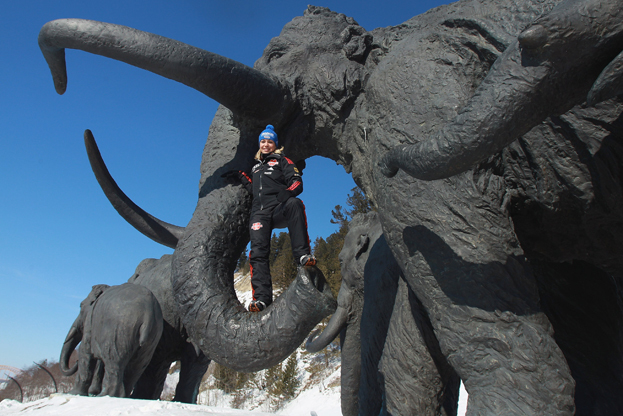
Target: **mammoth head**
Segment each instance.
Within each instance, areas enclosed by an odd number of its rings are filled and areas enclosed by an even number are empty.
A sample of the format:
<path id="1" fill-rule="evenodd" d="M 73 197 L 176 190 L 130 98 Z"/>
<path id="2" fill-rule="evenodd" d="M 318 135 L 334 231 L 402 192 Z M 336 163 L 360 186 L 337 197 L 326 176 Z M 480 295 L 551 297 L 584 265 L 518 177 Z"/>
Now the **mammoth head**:
<path id="1" fill-rule="evenodd" d="M 343 247 L 339 255 L 342 279 L 337 301 L 338 305 L 336 312 L 331 318 L 324 331 L 316 339 L 317 331 L 308 338 L 306 349 L 311 352 L 317 352 L 324 348 L 345 328 L 354 324 L 350 331 L 358 333 L 357 325 L 361 316 L 363 305 L 364 279 L 364 272 L 370 256 L 370 252 L 377 241 L 383 234 L 377 212 L 371 212 L 364 214 L 358 214 L 350 221 L 349 230 L 344 241 Z"/>
<path id="2" fill-rule="evenodd" d="M 92 309 L 97 300 L 110 286 L 105 284 L 99 284 L 93 286 L 91 291 L 87 297 L 80 303 L 80 313 L 79 317 L 84 323 L 84 319 L 89 311 Z"/>
<path id="3" fill-rule="evenodd" d="M 355 290 L 363 290 L 363 282 L 364 270 L 368 261 L 371 248 L 382 234 L 382 229 L 376 211 L 364 214 L 358 214 L 354 217 L 349 225 L 349 231 L 345 238 L 343 248 L 339 255 L 343 282 L 342 283 Z"/>
<path id="4" fill-rule="evenodd" d="M 78 316 L 72 325 L 67 335 L 63 345 L 59 361 L 61 372 L 66 376 L 71 376 L 78 370 L 78 363 L 75 363 L 70 369 L 69 364 L 70 357 L 77 345 L 81 342 L 84 334 L 84 324 L 90 311 L 92 310 L 97 300 L 110 286 L 103 284 L 93 285 L 91 292 L 80 304 L 80 311 Z"/>
<path id="5" fill-rule="evenodd" d="M 285 123 L 279 127 L 289 129 L 294 117 L 305 116 L 308 121 L 305 126 L 305 130 L 299 126 L 296 132 L 283 135 L 297 138 L 296 149 L 288 149 L 288 154 L 296 158 L 304 158 L 314 155 L 321 155 L 336 160 L 336 154 L 328 153 L 326 149 L 318 149 L 311 143 L 308 148 L 303 142 L 305 138 L 317 139 L 316 135 L 331 135 L 329 128 L 335 120 L 343 115 L 361 91 L 366 75 L 365 61 L 372 47 L 372 35 L 365 31 L 354 19 L 322 7 L 309 6 L 303 16 L 297 17 L 284 26 L 279 36 L 272 39 L 261 57 L 256 63 L 255 68 L 277 77 L 283 84 L 288 86 L 295 103 L 286 115 Z"/>
<path id="6" fill-rule="evenodd" d="M 347 94 L 358 77 L 361 82 L 361 63 L 365 61 L 372 44 L 372 36 L 363 29 L 354 19 L 322 7 L 309 6 L 303 16 L 297 17 L 284 26 L 279 36 L 272 39 L 261 57 L 256 63 L 256 67 L 290 83 L 298 83 L 309 91 L 313 89 L 322 90 L 328 87 L 332 93 Z M 342 78 L 348 76 L 347 81 Z M 340 98 L 340 95 L 332 98 Z"/>

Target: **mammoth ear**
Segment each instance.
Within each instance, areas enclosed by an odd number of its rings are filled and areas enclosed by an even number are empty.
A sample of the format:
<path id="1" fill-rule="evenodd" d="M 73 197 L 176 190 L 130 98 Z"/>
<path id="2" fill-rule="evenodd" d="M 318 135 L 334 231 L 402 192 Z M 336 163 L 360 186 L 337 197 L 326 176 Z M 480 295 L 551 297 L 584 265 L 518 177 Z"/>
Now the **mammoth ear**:
<path id="1" fill-rule="evenodd" d="M 92 303 L 103 294 L 103 292 L 109 288 L 111 286 L 103 284 L 93 285 L 91 293 L 89 297 L 92 295 L 92 299 L 91 303 Z"/>
<path id="2" fill-rule="evenodd" d="M 355 256 L 356 259 L 359 259 L 360 256 L 367 251 L 370 239 L 368 235 L 367 234 L 363 234 L 358 237 L 357 244 L 357 252 Z"/>
<path id="3" fill-rule="evenodd" d="M 343 49 L 348 59 L 362 63 L 365 59 L 370 49 L 372 43 L 373 37 L 360 26 L 356 25 L 350 25 L 341 32 L 341 39 L 343 43 Z"/>

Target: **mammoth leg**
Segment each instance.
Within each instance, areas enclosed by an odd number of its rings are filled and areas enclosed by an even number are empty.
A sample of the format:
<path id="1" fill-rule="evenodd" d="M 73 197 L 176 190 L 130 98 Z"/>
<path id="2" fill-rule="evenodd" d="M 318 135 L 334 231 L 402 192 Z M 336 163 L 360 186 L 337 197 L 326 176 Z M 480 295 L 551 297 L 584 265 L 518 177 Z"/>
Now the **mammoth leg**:
<path id="1" fill-rule="evenodd" d="M 161 396 L 164 386 L 171 364 L 179 359 L 181 352 L 184 347 L 185 341 L 181 336 L 178 329 L 175 328 L 165 320 L 163 322 L 163 332 L 149 363 L 136 383 L 130 397 L 139 399 L 158 400 Z M 147 287 L 159 285 L 157 281 L 143 281 L 141 284 Z M 170 270 L 165 267 L 164 276 L 168 279 L 170 275 Z"/>
<path id="2" fill-rule="evenodd" d="M 188 403 L 196 403 L 200 384 L 203 377 L 207 370 L 211 360 L 207 357 L 201 351 L 197 352 L 192 344 L 189 341 L 185 346 L 181 361 L 180 376 L 173 401 Z"/>
<path id="3" fill-rule="evenodd" d="M 142 374 L 136 383 L 130 397 L 138 399 L 157 400 L 160 398 L 172 360 L 167 360 L 157 359 L 154 357 Z"/>
<path id="4" fill-rule="evenodd" d="M 458 404 L 458 395 L 460 380 L 456 373 L 450 366 L 441 352 L 429 320 L 420 302 L 402 279 L 400 279 L 394 307 L 380 364 L 380 370 L 383 377 L 387 411 L 393 415 L 415 414 L 420 415 L 441 415 L 445 416 L 456 415 Z"/>
<path id="5" fill-rule="evenodd" d="M 383 396 L 383 385 L 382 376 L 379 371 L 379 367 L 392 315 L 393 306 L 396 300 L 401 271 L 386 243 L 385 237 L 381 236 L 374 244 L 371 249 L 364 273 L 364 302 L 361 319 L 361 373 L 359 395 L 359 411 L 362 416 L 376 416 L 380 414 L 386 414 L 386 400 Z"/>
<path id="6" fill-rule="evenodd" d="M 88 395 L 98 395 L 101 391 L 102 387 L 102 383 L 105 369 L 102 360 L 97 360 L 97 363 L 94 372 L 91 384 L 88 390 Z"/>
<path id="7" fill-rule="evenodd" d="M 428 312 L 443 353 L 462 379 L 469 394 L 468 414 L 515 415 L 535 414 L 570 415 L 574 413 L 573 393 L 574 382 L 565 358 L 554 339 L 551 324 L 540 308 L 536 283 L 530 267 L 521 256 L 509 254 L 482 239 L 478 248 L 488 257 L 479 258 L 463 249 L 460 256 L 442 238 L 422 226 L 405 228 L 403 238 L 412 256 L 407 261 L 407 268 L 411 273 L 406 276 L 410 287 L 422 301 Z"/>
<path id="8" fill-rule="evenodd" d="M 134 387 L 148 365 L 148 361 L 152 354 L 151 348 L 140 347 L 124 371 L 123 378 L 123 383 L 125 391 L 125 397 L 130 397 Z"/>
<path id="9" fill-rule="evenodd" d="M 77 395 L 86 396 L 88 395 L 90 386 L 93 379 L 98 360 L 94 358 L 90 352 L 86 352 L 88 346 L 82 345 L 79 350 L 79 357 L 78 372 L 73 389 L 68 393 Z"/>
<path id="10" fill-rule="evenodd" d="M 590 264 L 578 260 L 571 263 L 552 263 L 540 261 L 535 263 L 535 270 L 543 307 L 554 328 L 554 337 L 565 355 L 576 383 L 575 399 L 576 415 L 606 415 L 623 414 L 623 397 L 620 393 L 623 389 L 623 307 L 620 293 L 621 281 Z"/>
<path id="11" fill-rule="evenodd" d="M 105 370 L 102 385 L 102 390 L 98 396 L 122 397 L 126 397 L 126 390 L 124 386 L 124 368 L 125 366 L 113 360 L 105 363 Z"/>

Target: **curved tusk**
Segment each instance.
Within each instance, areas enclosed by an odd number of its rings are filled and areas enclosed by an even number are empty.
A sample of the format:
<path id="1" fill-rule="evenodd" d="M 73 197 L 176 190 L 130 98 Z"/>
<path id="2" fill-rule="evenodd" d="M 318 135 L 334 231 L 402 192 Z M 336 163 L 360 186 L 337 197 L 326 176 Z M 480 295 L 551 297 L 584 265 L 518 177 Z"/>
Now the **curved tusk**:
<path id="1" fill-rule="evenodd" d="M 60 95 L 66 91 L 67 79 L 65 56 L 65 48 L 77 49 L 115 59 L 182 83 L 203 93 L 228 108 L 233 112 L 264 119 L 272 116 L 280 111 L 286 100 L 287 90 L 274 78 L 234 60 L 167 38 L 120 25 L 80 19 L 61 19 L 46 23 L 42 28 L 39 35 L 39 45 L 51 71 L 56 90 Z"/>
<path id="2" fill-rule="evenodd" d="M 90 130 L 85 130 L 84 137 L 87 154 L 93 171 L 97 180 L 109 201 L 121 216 L 131 225 L 139 231 L 154 241 L 171 248 L 175 248 L 185 229 L 181 227 L 170 224 L 160 220 L 147 213 L 133 202 L 118 186 L 110 174 L 102 158 L 92 133 Z"/>
<path id="3" fill-rule="evenodd" d="M 344 308 L 339 306 L 331 318 L 323 332 L 316 338 L 315 337 L 319 331 L 314 331 L 309 337 L 306 343 L 306 351 L 314 353 L 320 351 L 331 343 L 347 325 L 348 317 L 348 311 Z"/>

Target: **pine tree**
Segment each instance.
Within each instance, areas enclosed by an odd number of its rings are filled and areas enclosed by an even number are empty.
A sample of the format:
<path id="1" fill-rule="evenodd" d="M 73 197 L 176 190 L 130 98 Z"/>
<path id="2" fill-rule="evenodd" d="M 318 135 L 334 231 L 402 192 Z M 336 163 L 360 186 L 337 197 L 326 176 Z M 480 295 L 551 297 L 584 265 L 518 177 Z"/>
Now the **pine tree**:
<path id="1" fill-rule="evenodd" d="M 297 352 L 295 351 L 288 359 L 285 366 L 283 373 L 281 382 L 282 386 L 282 390 L 285 400 L 288 400 L 294 397 L 298 388 L 300 384 L 297 375 L 298 364 L 297 357 Z"/>
<path id="2" fill-rule="evenodd" d="M 215 386 L 219 389 L 226 393 L 231 393 L 235 391 L 238 383 L 238 376 L 237 372 L 225 366 L 215 363 L 214 375 L 215 381 Z"/>
<path id="3" fill-rule="evenodd" d="M 270 405 L 273 410 L 277 410 L 282 402 L 281 394 L 282 394 L 280 381 L 281 381 L 283 372 L 281 363 L 277 364 L 277 365 L 266 370 L 265 375 L 265 379 L 266 391 L 268 392 L 269 396 Z"/>
<path id="4" fill-rule="evenodd" d="M 357 213 L 367 213 L 373 211 L 374 209 L 370 201 L 362 191 L 358 187 L 354 187 L 356 188 L 351 189 L 351 194 L 348 195 L 346 203 L 351 209 L 345 212 L 350 217 L 349 222 Z"/>
<path id="5" fill-rule="evenodd" d="M 274 243 L 275 247 L 271 246 L 271 257 L 270 268 L 274 291 L 281 291 L 288 287 L 296 276 L 297 270 L 297 266 L 291 250 L 291 242 L 289 234 L 284 231 L 277 236 L 273 236 L 272 243 Z"/>
<path id="6" fill-rule="evenodd" d="M 248 274 L 250 270 L 250 266 L 246 246 L 244 250 L 241 254 L 238 260 L 236 268 L 237 271 L 243 274 Z"/>
<path id="7" fill-rule="evenodd" d="M 322 271 L 334 294 L 338 293 L 341 282 L 341 268 L 339 260 L 339 254 L 342 249 L 346 235 L 348 232 L 348 226 L 353 216 L 359 213 L 366 213 L 373 210 L 371 203 L 358 187 L 354 187 L 351 192 L 347 197 L 346 203 L 349 208 L 345 209 L 341 205 L 336 205 L 332 213 L 331 223 L 339 225 L 339 229 L 325 240 L 321 238 L 316 239 L 314 246 L 314 254 L 318 261 L 318 266 Z"/>

